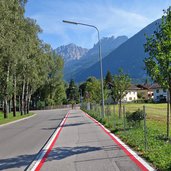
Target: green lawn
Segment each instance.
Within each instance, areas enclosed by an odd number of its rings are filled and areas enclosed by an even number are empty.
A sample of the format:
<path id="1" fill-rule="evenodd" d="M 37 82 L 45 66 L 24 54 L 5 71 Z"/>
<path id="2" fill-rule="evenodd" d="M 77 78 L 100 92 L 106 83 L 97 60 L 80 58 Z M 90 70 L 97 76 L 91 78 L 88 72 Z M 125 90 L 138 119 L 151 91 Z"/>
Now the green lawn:
<path id="1" fill-rule="evenodd" d="M 145 152 L 144 144 L 144 140 L 143 121 L 140 126 L 132 128 L 129 127 L 127 122 L 126 124 L 126 128 L 124 131 L 123 126 L 123 118 L 121 119 L 118 118 L 118 104 L 116 107 L 116 113 L 115 116 L 113 110 L 114 112 L 113 106 L 107 106 L 106 109 L 106 117 L 103 119 L 101 119 L 99 112 L 97 109 L 93 111 L 85 111 L 87 112 L 92 116 L 101 122 L 119 137 L 126 143 L 133 148 L 142 156 L 147 160 L 153 164 L 154 166 L 162 171 L 171 171 L 171 138 L 170 140 L 166 140 L 166 109 L 167 105 L 165 104 L 127 104 L 125 105 L 126 111 L 135 112 L 138 108 L 142 109 L 144 105 L 146 106 L 147 120 L 147 149 Z M 171 137 L 171 130 L 170 131 L 170 139 Z M 171 129 L 171 124 L 170 123 L 170 127 Z"/>
<path id="2" fill-rule="evenodd" d="M 0 125 L 11 122 L 17 120 L 28 117 L 33 115 L 33 113 L 30 113 L 26 115 L 21 116 L 19 112 L 16 113 L 16 117 L 13 117 L 13 114 L 11 113 L 8 114 L 8 118 L 6 119 L 5 120 L 2 112 L 0 112 Z"/>
<path id="3" fill-rule="evenodd" d="M 146 108 L 146 113 L 150 115 L 156 115 L 158 116 L 165 115 L 167 110 L 166 111 L 167 105 L 166 103 L 158 104 L 151 104 L 143 103 L 145 104 L 127 103 L 129 104 L 125 104 L 126 110 L 128 111 L 132 111 L 130 112 L 137 110 L 138 108 L 143 109 L 143 106 L 147 107 Z M 116 111 L 118 111 L 118 105 L 116 105 Z M 112 110 L 113 106 L 114 105 L 110 105 L 111 110 Z"/>

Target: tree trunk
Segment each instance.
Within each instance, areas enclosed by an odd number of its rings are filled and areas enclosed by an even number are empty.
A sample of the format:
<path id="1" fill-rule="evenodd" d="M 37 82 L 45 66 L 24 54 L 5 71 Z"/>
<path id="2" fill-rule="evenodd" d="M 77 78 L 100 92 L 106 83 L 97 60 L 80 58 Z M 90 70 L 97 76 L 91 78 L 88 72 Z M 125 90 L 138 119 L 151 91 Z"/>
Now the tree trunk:
<path id="1" fill-rule="evenodd" d="M 21 99 L 19 94 L 18 99 L 18 111 L 21 112 L 21 100 L 19 99 Z"/>
<path id="2" fill-rule="evenodd" d="M 31 94 L 28 95 L 27 106 L 27 114 L 29 114 L 30 106 Z"/>
<path id="3" fill-rule="evenodd" d="M 4 99 L 2 102 L 2 110 L 4 113 Z"/>
<path id="4" fill-rule="evenodd" d="M 4 118 L 7 118 L 8 116 L 8 109 L 9 111 L 8 104 L 8 89 L 9 75 L 9 65 L 7 66 L 7 70 L 6 81 L 4 91 Z"/>
<path id="5" fill-rule="evenodd" d="M 8 98 L 4 97 L 4 118 L 8 118 L 8 104 L 7 99 Z"/>
<path id="6" fill-rule="evenodd" d="M 24 101 L 25 87 L 25 80 L 23 81 L 22 90 L 21 103 L 21 115 L 23 115 L 24 109 Z"/>
<path id="7" fill-rule="evenodd" d="M 11 113 L 11 100 L 9 100 L 8 103 L 8 112 Z"/>
<path id="8" fill-rule="evenodd" d="M 169 138 L 170 126 L 170 117 L 171 103 L 171 90 L 168 90 L 168 94 L 167 103 L 167 138 Z"/>
<path id="9" fill-rule="evenodd" d="M 13 116 L 16 117 L 16 76 L 14 76 L 13 81 L 13 88 L 14 88 L 12 100 L 13 106 Z"/>
<path id="10" fill-rule="evenodd" d="M 24 114 L 27 114 L 27 110 L 28 100 L 28 83 L 26 83 L 25 89 L 24 102 Z"/>

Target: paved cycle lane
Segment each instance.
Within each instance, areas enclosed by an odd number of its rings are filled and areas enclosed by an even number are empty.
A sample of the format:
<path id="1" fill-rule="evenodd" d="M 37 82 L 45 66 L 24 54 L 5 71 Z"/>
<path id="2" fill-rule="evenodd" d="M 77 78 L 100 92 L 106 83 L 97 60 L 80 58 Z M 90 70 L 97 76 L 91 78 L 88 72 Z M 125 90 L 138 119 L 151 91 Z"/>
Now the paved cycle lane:
<path id="1" fill-rule="evenodd" d="M 39 170 L 48 171 L 46 170 L 54 171 L 58 170 L 59 171 L 64 171 L 68 170 L 73 171 L 125 171 L 155 170 L 151 167 L 144 160 L 142 163 L 135 157 L 124 149 L 125 148 L 116 141 L 112 137 L 108 131 L 101 125 L 91 118 L 91 117 L 80 110 L 71 110 L 69 114 L 67 115 L 59 133 L 52 148 L 46 156 L 38 162 L 42 162 L 42 166 L 34 170 Z"/>

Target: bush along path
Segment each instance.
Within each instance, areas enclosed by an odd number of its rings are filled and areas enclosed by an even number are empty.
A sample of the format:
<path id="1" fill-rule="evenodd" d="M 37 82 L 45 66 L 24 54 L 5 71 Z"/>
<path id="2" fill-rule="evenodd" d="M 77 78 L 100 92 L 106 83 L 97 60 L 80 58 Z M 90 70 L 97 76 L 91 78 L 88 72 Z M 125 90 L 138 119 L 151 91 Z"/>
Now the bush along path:
<path id="1" fill-rule="evenodd" d="M 100 113 L 96 111 L 91 111 L 93 110 L 88 111 L 83 109 L 83 110 L 98 121 L 100 122 L 112 132 L 125 142 L 128 145 L 134 149 L 139 155 L 143 157 L 148 161 L 153 164 L 154 167 L 158 169 L 155 170 L 167 171 L 171 171 L 171 139 L 166 139 L 166 135 L 164 134 L 166 131 L 165 123 L 154 120 L 151 119 L 147 121 L 146 125 L 147 133 L 145 138 L 144 134 L 144 120 L 141 109 L 136 111 L 137 112 L 130 113 L 130 112 L 125 114 L 125 118 L 126 119 L 122 118 L 119 119 L 117 115 L 111 114 L 111 112 L 107 112 L 105 117 L 101 119 Z"/>

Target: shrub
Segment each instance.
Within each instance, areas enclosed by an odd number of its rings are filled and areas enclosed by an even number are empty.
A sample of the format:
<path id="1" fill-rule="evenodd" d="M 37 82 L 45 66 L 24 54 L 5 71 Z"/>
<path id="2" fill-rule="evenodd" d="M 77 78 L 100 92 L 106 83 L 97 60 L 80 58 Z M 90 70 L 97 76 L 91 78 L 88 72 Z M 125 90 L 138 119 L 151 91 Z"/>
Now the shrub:
<path id="1" fill-rule="evenodd" d="M 48 105 L 49 106 L 53 106 L 55 103 L 56 102 L 52 99 L 47 99 L 47 101 L 46 101 Z"/>
<path id="2" fill-rule="evenodd" d="M 138 125 L 139 127 L 142 119 L 143 121 L 144 117 L 144 114 L 142 110 L 138 109 L 138 110 L 132 113 L 128 112 L 126 114 L 126 118 L 129 125 L 130 126 L 132 126 L 133 127 Z"/>
<path id="3" fill-rule="evenodd" d="M 37 104 L 37 109 L 43 109 L 45 106 L 45 102 L 43 101 L 38 101 Z"/>

